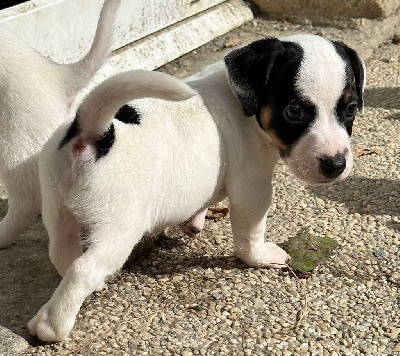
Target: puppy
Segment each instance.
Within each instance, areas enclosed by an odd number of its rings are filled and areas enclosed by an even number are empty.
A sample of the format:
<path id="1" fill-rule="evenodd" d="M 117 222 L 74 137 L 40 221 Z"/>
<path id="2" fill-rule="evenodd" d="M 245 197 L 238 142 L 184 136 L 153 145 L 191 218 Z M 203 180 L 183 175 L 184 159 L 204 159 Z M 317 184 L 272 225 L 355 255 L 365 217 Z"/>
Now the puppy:
<path id="1" fill-rule="evenodd" d="M 93 76 L 104 63 L 110 51 L 112 36 L 112 24 L 121 0 L 106 0 L 101 13 L 95 37 L 91 49 L 81 61 L 68 65 L 57 64 L 44 57 L 25 44 L 17 37 L 0 26 L 0 41 L 2 48 L 0 56 L 0 175 L 8 194 L 8 212 L 0 224 L 0 248 L 4 248 L 15 240 L 41 211 L 41 200 L 38 167 L 38 154 L 47 140 L 53 133 L 68 117 L 68 113 L 78 92 L 85 87 Z"/>
<path id="2" fill-rule="evenodd" d="M 314 35 L 297 35 L 279 40 L 272 38 L 258 41 L 229 53 L 224 61 L 211 66 L 187 80 L 188 86 L 164 74 L 140 71 L 121 74 L 102 83 L 83 101 L 73 121 L 59 128 L 44 148 L 40 162 L 40 173 L 43 196 L 43 219 L 50 238 L 50 258 L 63 279 L 51 298 L 28 324 L 30 332 L 46 342 L 66 339 L 74 324 L 75 318 L 84 299 L 102 283 L 105 277 L 119 269 L 143 234 L 189 220 L 204 219 L 204 209 L 225 197 L 229 197 L 234 253 L 250 266 L 281 268 L 290 257 L 274 243 L 264 241 L 267 215 L 272 193 L 271 179 L 279 156 L 297 177 L 309 184 L 322 184 L 342 180 L 350 173 L 353 160 L 349 142 L 354 118 L 363 105 L 363 92 L 365 84 L 364 64 L 355 52 L 342 43 L 328 41 Z M 80 231 L 82 226 L 88 227 L 87 250 L 82 254 Z"/>

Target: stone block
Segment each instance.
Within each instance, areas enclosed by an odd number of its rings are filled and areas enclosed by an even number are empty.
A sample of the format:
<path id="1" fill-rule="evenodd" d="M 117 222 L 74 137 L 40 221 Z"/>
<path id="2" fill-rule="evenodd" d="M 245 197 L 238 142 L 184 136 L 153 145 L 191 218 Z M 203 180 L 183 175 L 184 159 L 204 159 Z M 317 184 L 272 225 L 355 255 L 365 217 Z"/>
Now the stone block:
<path id="1" fill-rule="evenodd" d="M 9 330 L 4 327 L 0 326 L 0 355 L 7 356 L 16 356 L 23 352 L 23 351 L 29 347 L 28 342 L 21 337 L 15 334 Z"/>
<path id="2" fill-rule="evenodd" d="M 397 0 L 341 0 L 334 1 L 330 0 L 251 0 L 258 6 L 260 10 L 270 18 L 277 19 L 286 19 L 292 22 L 298 22 L 300 23 L 311 22 L 315 25 L 329 25 L 357 27 L 362 26 L 362 19 L 373 20 L 381 20 L 396 14 L 400 11 L 400 2 Z"/>

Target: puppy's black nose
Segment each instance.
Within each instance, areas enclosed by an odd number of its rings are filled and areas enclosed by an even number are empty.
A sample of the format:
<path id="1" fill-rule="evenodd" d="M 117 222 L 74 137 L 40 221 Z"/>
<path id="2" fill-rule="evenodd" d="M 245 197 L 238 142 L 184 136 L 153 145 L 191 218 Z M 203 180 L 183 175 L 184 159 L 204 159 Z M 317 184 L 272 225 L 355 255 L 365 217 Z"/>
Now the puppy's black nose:
<path id="1" fill-rule="evenodd" d="M 345 170 L 346 166 L 346 161 L 345 154 L 341 153 L 338 153 L 334 156 L 325 156 L 319 157 L 320 165 L 320 169 L 324 176 L 331 179 L 337 178 Z"/>

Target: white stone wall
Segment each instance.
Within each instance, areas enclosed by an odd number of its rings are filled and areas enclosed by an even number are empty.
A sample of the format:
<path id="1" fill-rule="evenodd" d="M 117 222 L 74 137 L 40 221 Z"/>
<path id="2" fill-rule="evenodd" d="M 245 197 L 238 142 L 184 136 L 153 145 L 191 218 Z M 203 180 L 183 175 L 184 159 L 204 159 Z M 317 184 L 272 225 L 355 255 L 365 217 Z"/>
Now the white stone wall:
<path id="1" fill-rule="evenodd" d="M 65 63 L 77 60 L 88 50 L 94 34 L 98 17 L 102 4 L 102 0 L 34 0 L 0 11 L 0 22 L 25 39 L 32 46 L 40 52 L 59 62 Z M 196 21 L 196 28 L 185 25 L 185 31 L 195 31 L 191 34 L 188 33 L 187 41 L 193 42 L 192 37 L 201 44 L 205 43 L 201 35 L 203 23 L 207 22 L 211 29 L 204 28 L 206 41 L 226 32 L 251 18 L 251 14 L 242 2 L 221 0 L 124 0 L 118 13 L 115 49 L 123 47 L 176 24 L 186 19 L 191 19 L 207 11 L 213 20 L 207 20 L 202 15 L 203 21 Z M 178 46 L 174 38 L 165 39 L 165 34 L 163 47 L 168 47 L 168 40 L 173 46 Z M 221 14 L 221 5 L 226 7 L 227 19 L 223 21 L 223 14 Z M 169 60 L 175 56 L 169 54 L 170 50 L 166 48 L 165 55 Z M 220 15 L 212 15 L 218 7 Z M 161 49 L 155 46 L 154 50 Z M 236 14 L 231 15 L 234 10 Z M 227 22 L 232 22 L 230 26 Z M 221 25 L 219 29 L 217 23 Z M 211 32 L 215 32 L 214 37 Z"/>

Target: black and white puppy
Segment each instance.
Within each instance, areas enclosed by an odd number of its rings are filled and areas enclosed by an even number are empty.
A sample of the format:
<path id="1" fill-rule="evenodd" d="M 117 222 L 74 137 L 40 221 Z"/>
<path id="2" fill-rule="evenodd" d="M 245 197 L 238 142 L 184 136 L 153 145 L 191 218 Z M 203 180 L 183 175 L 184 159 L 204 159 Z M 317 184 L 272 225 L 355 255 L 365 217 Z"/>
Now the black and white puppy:
<path id="1" fill-rule="evenodd" d="M 111 48 L 114 17 L 121 0 L 105 0 L 91 49 L 83 59 L 73 64 L 63 65 L 51 61 L 34 50 L 5 28 L 0 25 L 0 133 L 0 175 L 8 194 L 8 212 L 0 224 L 0 248 L 8 247 L 41 211 L 41 198 L 38 167 L 38 155 L 44 144 L 59 126 L 69 118 L 71 107 L 78 93 L 86 86 L 108 57 Z"/>
<path id="2" fill-rule="evenodd" d="M 63 279 L 51 298 L 29 323 L 29 331 L 45 341 L 65 340 L 73 326 L 83 300 L 102 283 L 106 277 L 120 268 L 142 235 L 190 219 L 203 218 L 205 208 L 228 196 L 230 203 L 230 213 L 235 254 L 250 266 L 279 268 L 286 265 L 289 256 L 273 242 L 265 242 L 266 220 L 272 194 L 272 177 L 275 166 L 280 156 L 297 177 L 310 184 L 329 183 L 344 179 L 350 172 L 353 160 L 349 142 L 354 118 L 363 105 L 363 92 L 365 83 L 364 64 L 355 52 L 342 43 L 331 42 L 314 35 L 299 35 L 280 39 L 265 39 L 228 53 L 224 62 L 216 63 L 186 81 L 188 85 L 161 73 L 138 71 L 123 73 L 102 83 L 83 101 L 74 120 L 57 131 L 45 146 L 40 162 L 40 172 L 43 197 L 43 219 L 50 237 L 50 257 Z M 83 254 L 80 234 L 81 226 L 88 227 L 87 249 Z"/>

